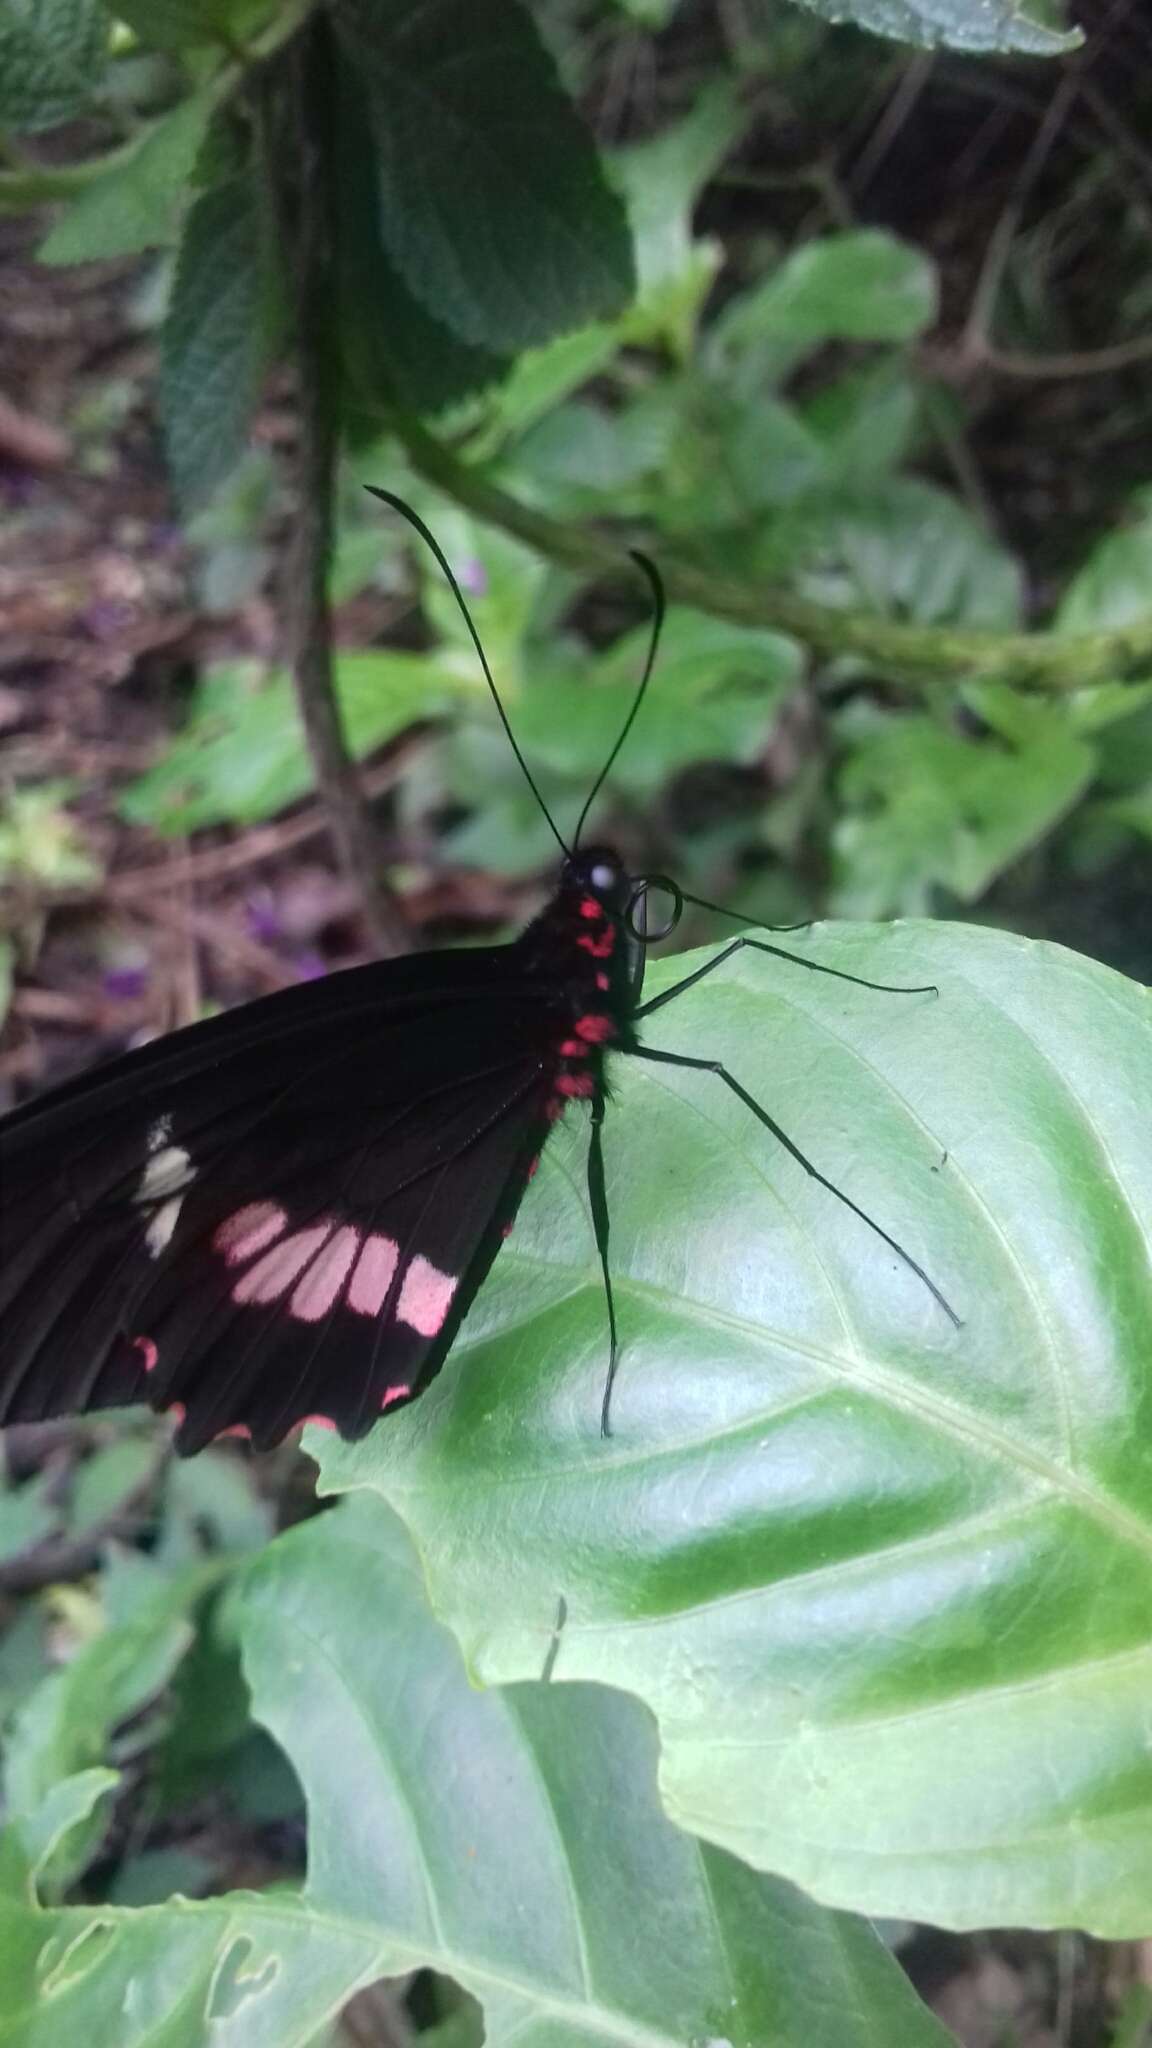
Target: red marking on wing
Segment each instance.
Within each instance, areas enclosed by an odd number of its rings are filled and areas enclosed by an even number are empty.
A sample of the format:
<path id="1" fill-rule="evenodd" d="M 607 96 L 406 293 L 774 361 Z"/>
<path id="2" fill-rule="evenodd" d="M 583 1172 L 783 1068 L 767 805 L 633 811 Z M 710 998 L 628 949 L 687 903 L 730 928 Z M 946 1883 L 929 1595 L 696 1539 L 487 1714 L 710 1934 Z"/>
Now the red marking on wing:
<path id="1" fill-rule="evenodd" d="M 372 1317 L 379 1315 L 390 1289 L 399 1258 L 399 1245 L 388 1237 L 374 1233 L 364 1239 L 348 1288 L 347 1303 L 354 1312 Z"/>
<path id="2" fill-rule="evenodd" d="M 147 1337 L 138 1335 L 131 1340 L 133 1347 L 142 1353 L 142 1369 L 147 1373 L 153 1372 L 158 1361 L 158 1348 L 155 1342 Z"/>
<path id="3" fill-rule="evenodd" d="M 223 1253 L 228 1264 L 241 1264 L 266 1247 L 286 1229 L 288 1220 L 284 1210 L 272 1201 L 262 1201 L 247 1205 L 227 1218 L 218 1228 L 213 1237 L 214 1247 Z"/>
<path id="4" fill-rule="evenodd" d="M 332 1417 L 317 1413 L 303 1417 L 300 1426 L 313 1425 L 335 1431 L 337 1426 Z"/>
<path id="5" fill-rule="evenodd" d="M 602 971 L 596 973 L 595 979 L 597 988 L 603 991 L 607 991 L 610 987 L 610 979 L 608 975 Z"/>
<path id="6" fill-rule="evenodd" d="M 245 1423 L 236 1423 L 219 1432 L 214 1441 L 220 1441 L 226 1438 L 237 1438 L 251 1441 L 251 1428 Z"/>
<path id="7" fill-rule="evenodd" d="M 615 938 L 615 929 L 609 924 L 598 937 L 588 933 L 582 934 L 576 939 L 576 944 L 595 958 L 602 959 L 607 958 L 612 954 Z"/>
<path id="8" fill-rule="evenodd" d="M 186 1414 L 185 1404 L 181 1402 L 172 1402 L 168 1407 L 166 1411 L 175 1421 L 178 1426 L 184 1422 Z"/>
<path id="9" fill-rule="evenodd" d="M 360 1245 L 359 1235 L 355 1229 L 346 1225 L 336 1230 L 302 1276 L 291 1297 L 289 1304 L 289 1313 L 306 1322 L 318 1322 L 328 1313 L 337 1299 Z"/>
<path id="10" fill-rule="evenodd" d="M 409 1397 L 411 1393 L 411 1386 L 404 1384 L 389 1388 L 385 1391 L 381 1404 L 382 1410 L 387 1409 L 392 1403 Z"/>
<path id="11" fill-rule="evenodd" d="M 615 1035 L 616 1025 L 608 1015 L 590 1013 L 580 1017 L 575 1024 L 576 1036 L 591 1045 L 604 1043 Z"/>
<path id="12" fill-rule="evenodd" d="M 554 1085 L 558 1095 L 565 1097 L 588 1097 L 594 1093 L 595 1085 L 592 1075 L 586 1074 L 565 1074 L 558 1075 Z"/>
<path id="13" fill-rule="evenodd" d="M 578 1039 L 569 1038 L 561 1042 L 559 1049 L 560 1055 L 567 1058 L 584 1058 L 588 1056 L 589 1048 L 587 1044 Z"/>
<path id="14" fill-rule="evenodd" d="M 529 1181 L 534 1178 L 538 1170 L 540 1162 L 540 1158 L 537 1154 L 528 1165 L 526 1177 Z"/>
<path id="15" fill-rule="evenodd" d="M 253 1303 L 267 1304 L 279 1300 L 299 1279 L 331 1234 L 333 1224 L 326 1220 L 310 1228 L 292 1233 L 263 1254 L 237 1282 L 233 1290 L 233 1298 L 238 1304 Z"/>
<path id="16" fill-rule="evenodd" d="M 594 921 L 600 921 L 604 915 L 603 906 L 596 898 L 586 897 L 579 903 L 579 913 L 583 918 Z"/>
<path id="17" fill-rule="evenodd" d="M 397 1317 L 425 1337 L 434 1336 L 442 1327 L 456 1289 L 456 1278 L 443 1272 L 418 1254 L 409 1264 L 404 1275 L 397 1307 Z"/>

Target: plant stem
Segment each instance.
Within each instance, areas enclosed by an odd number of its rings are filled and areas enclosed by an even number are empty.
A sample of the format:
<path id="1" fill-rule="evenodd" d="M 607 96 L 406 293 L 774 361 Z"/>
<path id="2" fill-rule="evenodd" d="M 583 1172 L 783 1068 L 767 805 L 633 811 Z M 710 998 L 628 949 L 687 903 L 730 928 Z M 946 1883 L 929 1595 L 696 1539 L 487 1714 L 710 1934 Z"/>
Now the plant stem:
<path id="1" fill-rule="evenodd" d="M 322 22 L 307 25 L 272 69 L 286 87 L 287 114 L 281 159 L 290 168 L 276 175 L 282 240 L 293 285 L 299 399 L 298 502 L 295 542 L 290 554 L 288 599 L 290 662 L 309 754 L 342 867 L 357 889 L 372 943 L 384 957 L 407 950 L 412 942 L 400 905 L 384 879 L 381 847 L 355 764 L 347 749 L 335 688 L 328 586 L 332 555 L 338 443 L 336 367 L 330 343 L 331 301 L 326 81 L 328 72 Z"/>
<path id="2" fill-rule="evenodd" d="M 1152 671 L 1152 612 L 1128 627 L 1088 634 L 1012 633 L 912 624 L 867 613 L 822 606 L 775 585 L 744 583 L 661 548 L 660 566 L 670 601 L 683 603 L 715 616 L 791 634 L 823 659 L 851 655 L 916 686 L 976 675 L 1057 693 Z M 576 522 L 558 519 L 527 504 L 463 461 L 412 418 L 406 417 L 391 421 L 416 471 L 464 508 L 517 537 L 549 559 L 589 574 L 620 573 L 624 544 Z"/>

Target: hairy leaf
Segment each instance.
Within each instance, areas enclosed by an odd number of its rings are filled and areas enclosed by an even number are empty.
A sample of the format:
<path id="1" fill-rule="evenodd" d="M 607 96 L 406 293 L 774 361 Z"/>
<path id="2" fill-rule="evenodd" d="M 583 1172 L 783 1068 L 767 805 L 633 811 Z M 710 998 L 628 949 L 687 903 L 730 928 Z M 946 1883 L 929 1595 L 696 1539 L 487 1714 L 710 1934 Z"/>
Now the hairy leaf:
<path id="1" fill-rule="evenodd" d="M 169 459 L 177 494 L 187 511 L 203 503 L 238 463 L 243 453 L 249 422 L 274 345 L 280 301 L 263 196 L 254 171 L 209 188 L 192 206 L 181 240 L 171 301 L 162 332 L 160 394 Z"/>
<path id="2" fill-rule="evenodd" d="M 110 21 L 102 0 L 7 0 L 0 21 L 0 125 L 28 133 L 58 125 L 89 105 L 100 80 L 109 37 Z"/>
<path id="3" fill-rule="evenodd" d="M 392 0 L 385 10 L 368 0 L 338 0 L 334 19 L 347 56 L 368 90 L 376 152 L 381 236 L 408 287 L 433 317 L 473 347 L 504 355 L 622 308 L 632 290 L 631 243 L 621 203 L 603 179 L 593 142 L 559 84 L 554 67 L 521 0 Z"/>

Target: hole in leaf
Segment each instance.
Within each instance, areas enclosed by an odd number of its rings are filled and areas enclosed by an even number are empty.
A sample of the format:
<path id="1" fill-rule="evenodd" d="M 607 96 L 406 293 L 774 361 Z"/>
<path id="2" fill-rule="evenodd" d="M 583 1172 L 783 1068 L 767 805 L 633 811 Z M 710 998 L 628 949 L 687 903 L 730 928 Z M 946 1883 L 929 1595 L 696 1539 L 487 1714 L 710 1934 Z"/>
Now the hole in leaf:
<path id="1" fill-rule="evenodd" d="M 209 1992 L 207 2015 L 209 2021 L 231 2019 L 246 2002 L 265 1993 L 279 1974 L 280 1962 L 278 1955 L 272 1953 L 258 1969 L 249 1964 L 255 1946 L 249 1936 L 240 1936 L 229 1947 L 216 1970 Z"/>
<path id="2" fill-rule="evenodd" d="M 44 1998 L 54 1997 L 67 1990 L 83 1979 L 103 1958 L 116 1932 L 115 1922 L 95 1920 L 69 1939 L 46 1943 L 41 1959 L 40 1992 Z"/>

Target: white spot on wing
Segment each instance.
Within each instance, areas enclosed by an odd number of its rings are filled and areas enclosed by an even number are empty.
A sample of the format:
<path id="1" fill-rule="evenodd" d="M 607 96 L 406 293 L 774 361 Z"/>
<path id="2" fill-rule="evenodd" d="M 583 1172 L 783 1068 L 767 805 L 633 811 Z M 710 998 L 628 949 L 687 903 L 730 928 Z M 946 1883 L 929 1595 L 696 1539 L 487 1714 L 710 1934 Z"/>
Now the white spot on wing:
<path id="1" fill-rule="evenodd" d="M 169 1145 L 152 1152 L 146 1165 L 137 1196 L 138 1201 L 164 1200 L 187 1189 L 194 1177 L 194 1171 L 189 1153 L 180 1146 Z"/>
<path id="2" fill-rule="evenodd" d="M 184 1195 L 175 1195 L 163 1203 L 151 1218 L 145 1233 L 146 1243 L 152 1256 L 158 1258 L 172 1240 L 183 1204 Z"/>

